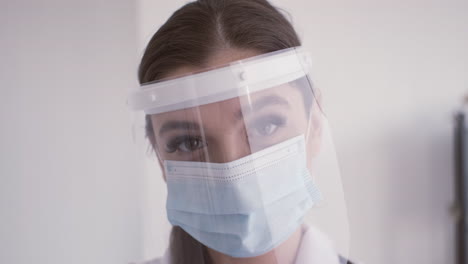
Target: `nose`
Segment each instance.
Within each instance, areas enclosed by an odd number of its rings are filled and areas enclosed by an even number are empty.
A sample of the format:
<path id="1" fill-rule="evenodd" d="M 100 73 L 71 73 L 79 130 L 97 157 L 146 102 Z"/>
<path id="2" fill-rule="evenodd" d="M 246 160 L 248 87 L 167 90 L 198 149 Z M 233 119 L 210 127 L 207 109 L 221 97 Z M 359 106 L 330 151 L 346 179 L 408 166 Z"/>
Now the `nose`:
<path id="1" fill-rule="evenodd" d="M 210 146 L 210 152 L 209 154 L 210 162 L 219 163 L 225 163 L 237 160 L 251 154 L 251 149 L 246 136 L 241 133 L 233 133 L 231 134 L 226 134 L 215 142 L 214 146 Z"/>

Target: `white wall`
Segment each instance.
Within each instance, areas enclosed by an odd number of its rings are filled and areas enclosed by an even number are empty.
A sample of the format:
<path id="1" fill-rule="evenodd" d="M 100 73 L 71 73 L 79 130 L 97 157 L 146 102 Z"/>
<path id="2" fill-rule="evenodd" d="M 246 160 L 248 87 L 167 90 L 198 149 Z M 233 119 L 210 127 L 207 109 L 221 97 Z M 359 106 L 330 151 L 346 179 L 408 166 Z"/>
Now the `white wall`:
<path id="1" fill-rule="evenodd" d="M 79 263 L 111 264 L 128 262 L 141 257 L 140 192 L 140 178 L 130 131 L 130 117 L 125 101 L 128 87 L 136 85 L 136 14 L 134 3 L 122 0 L 104 1 L 81 0 L 77 1 L 2 1 L 0 9 L 0 144 L 0 263 L 29 264 L 33 263 L 48 264 Z"/>
<path id="2" fill-rule="evenodd" d="M 150 161 L 142 168 L 131 141 L 130 120 L 124 101 L 128 87 L 135 85 L 137 59 L 149 38 L 171 13 L 187 1 L 66 1 L 12 1 L 2 4 L 0 11 L 0 92 L 0 161 L 0 263 L 124 263 L 130 260 L 162 254 L 168 228 L 164 210 L 165 187 L 156 169 Z M 368 0 L 332 1 L 275 0 L 277 5 L 289 11 L 306 47 L 313 55 L 315 82 L 323 91 L 339 157 L 349 211 L 352 256 L 367 263 L 454 263 L 454 231 L 449 209 L 453 199 L 452 115 L 464 93 L 468 93 L 468 2 L 460 0 L 419 1 L 415 0 L 374 1 Z M 143 215 L 146 225 L 139 226 Z M 142 198 L 142 183 L 146 189 Z M 145 212 L 141 214 L 142 199 Z"/>
<path id="3" fill-rule="evenodd" d="M 454 237 L 453 220 L 449 214 L 449 208 L 453 200 L 453 140 L 452 136 L 453 112 L 460 103 L 462 95 L 468 92 L 468 16 L 468 1 L 353 1 L 343 2 L 311 3 L 309 8 L 295 8 L 296 20 L 314 57 L 316 82 L 324 91 L 337 145 L 348 201 L 351 224 L 352 255 L 368 263 L 454 263 Z"/>
<path id="4" fill-rule="evenodd" d="M 468 8 L 468 2 L 460 0 L 429 1 L 407 0 L 377 1 L 368 0 L 338 1 L 277 0 L 273 2 L 291 13 L 294 23 L 313 58 L 315 83 L 323 90 L 327 111 L 334 133 L 348 205 L 351 230 L 351 256 L 366 263 L 454 263 L 454 237 L 453 220 L 448 213 L 453 199 L 453 159 L 452 118 L 463 94 L 468 92 Z M 164 204 L 158 197 L 166 192 L 161 178 L 156 175 L 148 180 L 147 200 L 154 210 L 148 215 L 146 243 L 152 246 L 146 250 L 147 256 L 163 253 L 160 244 L 166 239 L 158 235 L 166 228 Z M 139 0 L 139 49 L 143 48 L 151 36 L 173 11 L 188 1 L 177 0 L 171 1 Z"/>

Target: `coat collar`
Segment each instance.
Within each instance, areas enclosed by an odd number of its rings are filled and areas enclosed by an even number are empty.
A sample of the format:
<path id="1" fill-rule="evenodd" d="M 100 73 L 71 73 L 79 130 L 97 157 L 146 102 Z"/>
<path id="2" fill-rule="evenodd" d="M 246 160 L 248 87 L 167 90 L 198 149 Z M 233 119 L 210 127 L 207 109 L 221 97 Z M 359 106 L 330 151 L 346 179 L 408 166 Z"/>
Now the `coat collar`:
<path id="1" fill-rule="evenodd" d="M 296 258 L 295 264 L 317 263 L 322 264 L 339 264 L 339 258 L 337 253 L 331 240 L 322 232 L 318 229 L 313 226 L 309 225 L 303 225 L 302 228 L 303 234 Z"/>

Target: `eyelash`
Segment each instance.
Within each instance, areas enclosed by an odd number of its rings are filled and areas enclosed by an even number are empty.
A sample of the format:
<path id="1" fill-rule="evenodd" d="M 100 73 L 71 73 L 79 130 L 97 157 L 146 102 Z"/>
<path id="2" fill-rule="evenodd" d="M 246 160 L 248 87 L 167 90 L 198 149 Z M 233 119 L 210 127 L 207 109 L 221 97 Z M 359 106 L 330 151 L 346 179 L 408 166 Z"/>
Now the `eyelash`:
<path id="1" fill-rule="evenodd" d="M 166 145 L 166 152 L 171 153 L 178 152 L 187 153 L 195 151 L 206 146 L 206 144 L 201 136 L 185 135 L 177 136 L 171 139 Z M 261 126 L 272 124 L 278 127 L 285 127 L 287 119 L 278 115 L 270 115 L 259 118 L 252 122 L 250 127 L 257 129 L 260 122 L 260 128 L 264 128 Z M 181 145 L 191 141 L 196 140 L 200 142 L 200 147 L 194 148 L 196 149 L 186 151 L 181 149 Z M 275 130 L 272 134 L 278 129 L 276 127 Z M 258 136 L 266 136 L 264 135 L 255 135 Z M 265 135 L 268 136 L 270 135 Z"/>
<path id="2" fill-rule="evenodd" d="M 273 124 L 278 127 L 284 127 L 286 124 L 287 119 L 283 117 L 278 115 L 270 115 L 263 117 L 256 120 L 252 122 L 253 126 L 251 127 L 257 127 L 256 125 L 261 122 L 261 125 L 269 124 Z"/>
<path id="3" fill-rule="evenodd" d="M 186 151 L 180 150 L 180 146 L 186 142 L 188 142 L 191 140 L 196 140 L 201 141 L 204 147 L 206 145 L 203 141 L 202 137 L 198 136 L 186 135 L 182 135 L 184 136 L 178 136 L 171 139 L 166 145 L 166 152 L 171 153 L 173 153 L 177 151 L 185 152 L 189 152 L 190 151 Z"/>

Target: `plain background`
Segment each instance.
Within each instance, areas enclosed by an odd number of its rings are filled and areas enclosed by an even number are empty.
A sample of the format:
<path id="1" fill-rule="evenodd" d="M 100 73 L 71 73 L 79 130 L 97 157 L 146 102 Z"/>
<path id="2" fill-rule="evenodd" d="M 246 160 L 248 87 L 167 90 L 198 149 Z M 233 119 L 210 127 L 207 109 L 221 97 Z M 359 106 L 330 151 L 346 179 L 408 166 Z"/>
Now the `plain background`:
<path id="1" fill-rule="evenodd" d="M 128 89 L 136 85 L 136 68 L 144 47 L 151 36 L 170 14 L 187 1 L 87 1 L 45 1 L 3 1 L 0 9 L 1 35 L 0 173 L 0 263 L 125 263 L 130 260 L 156 256 L 163 253 L 168 230 L 164 209 L 165 187 L 153 164 L 141 163 L 141 155 L 132 141 L 132 120 L 124 102 Z M 454 263 L 454 219 L 450 212 L 453 201 L 453 116 L 468 88 L 468 2 L 460 0 L 329 1 L 275 0 L 275 4 L 289 12 L 293 23 L 313 58 L 313 76 L 316 85 L 322 89 L 340 163 L 349 215 L 351 236 L 351 257 L 366 263 Z"/>
<path id="2" fill-rule="evenodd" d="M 141 201 L 140 170 L 131 137 L 131 118 L 125 103 L 128 88 L 136 84 L 136 4 L 125 0 L 101 1 L 88 0 L 72 1 L 49 0 L 39 1 L 20 1 L 0 2 L 0 76 L 1 86 L 0 121 L 0 263 L 23 264 L 37 263 L 44 264 L 75 263 L 85 264 L 126 263 L 141 256 Z"/>

